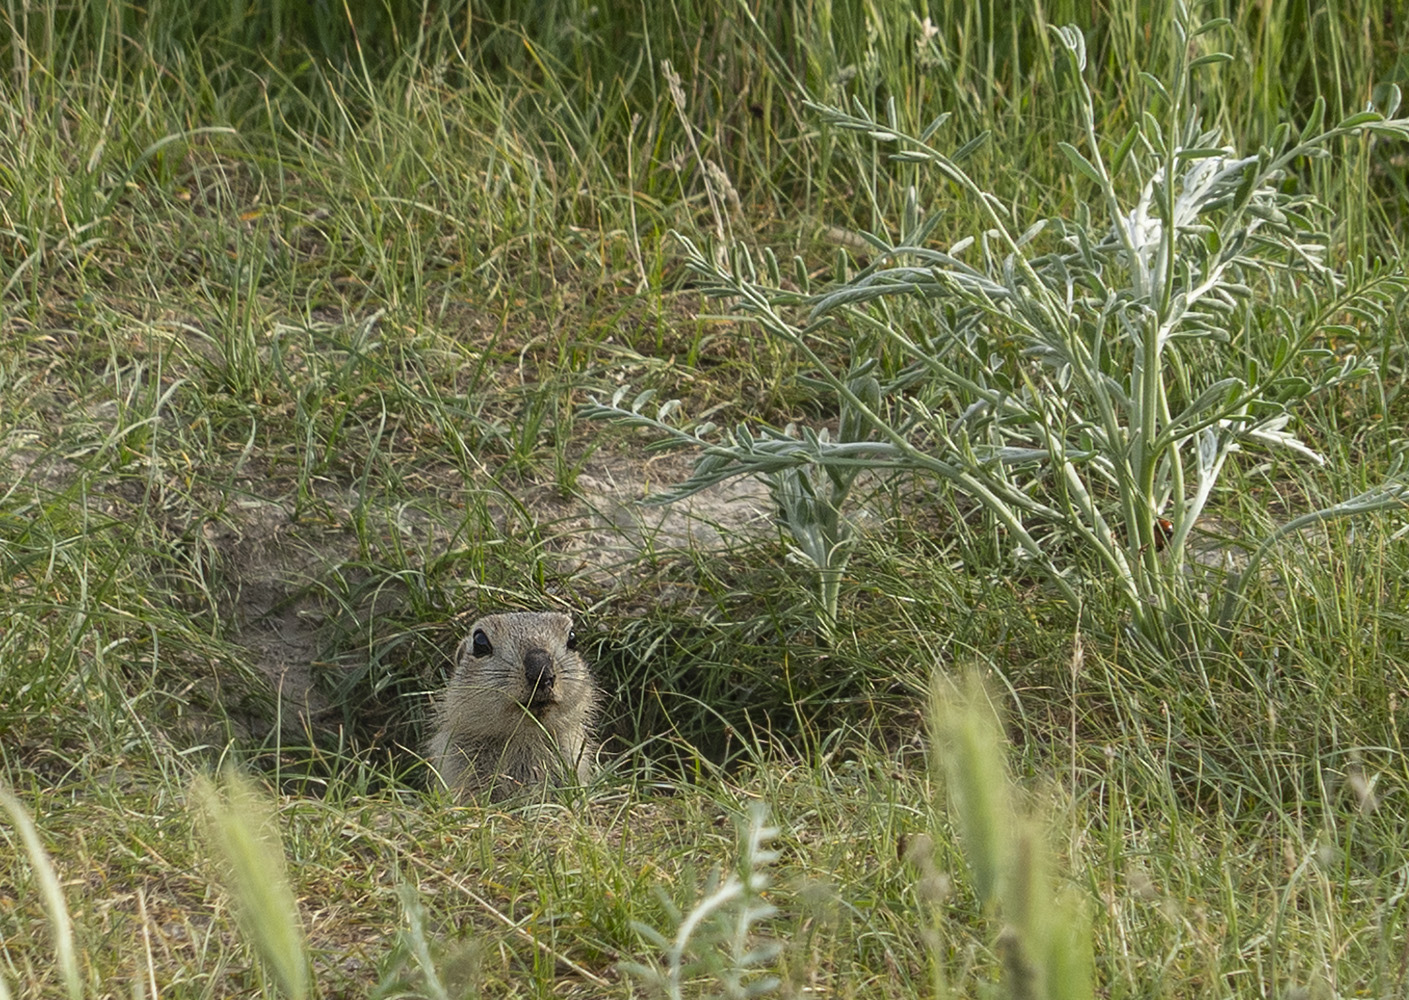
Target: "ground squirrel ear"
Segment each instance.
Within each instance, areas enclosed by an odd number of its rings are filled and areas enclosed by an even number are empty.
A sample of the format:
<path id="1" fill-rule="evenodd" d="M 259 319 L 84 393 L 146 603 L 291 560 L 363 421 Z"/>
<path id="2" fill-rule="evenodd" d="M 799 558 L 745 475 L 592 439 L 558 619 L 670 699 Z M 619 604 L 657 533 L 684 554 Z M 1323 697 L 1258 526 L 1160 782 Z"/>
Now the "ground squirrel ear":
<path id="1" fill-rule="evenodd" d="M 477 629 L 474 633 L 472 638 L 471 651 L 476 658 L 482 658 L 493 654 L 493 647 L 487 636 L 483 630 Z"/>
<path id="2" fill-rule="evenodd" d="M 575 630 L 570 630 L 567 637 L 565 644 L 567 650 L 572 651 L 576 649 L 577 643 L 577 635 Z"/>

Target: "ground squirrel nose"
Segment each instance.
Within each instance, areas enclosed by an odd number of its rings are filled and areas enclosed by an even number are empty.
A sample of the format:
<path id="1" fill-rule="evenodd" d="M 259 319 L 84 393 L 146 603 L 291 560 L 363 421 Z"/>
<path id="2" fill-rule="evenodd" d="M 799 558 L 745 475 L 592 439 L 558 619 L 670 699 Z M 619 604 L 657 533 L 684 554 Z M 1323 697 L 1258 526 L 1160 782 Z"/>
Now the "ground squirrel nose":
<path id="1" fill-rule="evenodd" d="M 524 657 L 525 676 L 528 684 L 541 690 L 545 690 L 552 687 L 555 681 L 552 658 L 548 651 L 540 647 L 535 647 L 528 650 Z"/>

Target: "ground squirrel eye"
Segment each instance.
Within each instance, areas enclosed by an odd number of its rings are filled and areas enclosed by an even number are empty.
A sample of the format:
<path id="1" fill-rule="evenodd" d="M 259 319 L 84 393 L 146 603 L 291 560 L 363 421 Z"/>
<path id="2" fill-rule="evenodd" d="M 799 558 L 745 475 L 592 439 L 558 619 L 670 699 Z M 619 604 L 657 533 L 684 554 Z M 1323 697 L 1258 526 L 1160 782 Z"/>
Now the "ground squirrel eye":
<path id="1" fill-rule="evenodd" d="M 575 630 L 570 630 L 565 643 L 566 649 L 570 651 L 575 650 L 577 643 L 577 635 Z"/>
<path id="2" fill-rule="evenodd" d="M 488 656 L 494 651 L 491 643 L 483 630 L 475 630 L 472 641 L 472 653 L 477 658 L 482 658 Z"/>

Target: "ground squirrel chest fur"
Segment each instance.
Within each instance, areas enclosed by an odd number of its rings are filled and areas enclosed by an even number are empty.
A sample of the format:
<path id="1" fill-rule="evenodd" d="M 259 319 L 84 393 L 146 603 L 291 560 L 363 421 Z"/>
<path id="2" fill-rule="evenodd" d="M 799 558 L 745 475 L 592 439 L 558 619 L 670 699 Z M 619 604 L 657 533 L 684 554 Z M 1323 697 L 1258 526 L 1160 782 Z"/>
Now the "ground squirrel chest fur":
<path id="1" fill-rule="evenodd" d="M 601 695 L 577 649 L 572 620 L 567 614 L 530 612 L 488 615 L 476 621 L 457 649 L 455 671 L 437 705 L 428 756 L 446 785 L 463 799 L 485 795 L 496 801 L 528 787 L 541 787 L 574 778 L 584 783 L 590 775 L 596 748 L 590 733 Z"/>

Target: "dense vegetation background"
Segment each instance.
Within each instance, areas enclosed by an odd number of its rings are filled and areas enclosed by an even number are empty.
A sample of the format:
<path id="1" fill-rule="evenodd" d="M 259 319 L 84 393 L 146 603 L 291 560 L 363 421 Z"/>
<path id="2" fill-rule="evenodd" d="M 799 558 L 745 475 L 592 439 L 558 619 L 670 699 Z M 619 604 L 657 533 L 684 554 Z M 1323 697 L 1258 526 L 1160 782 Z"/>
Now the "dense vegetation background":
<path id="1" fill-rule="evenodd" d="M 201 837 L 190 801 L 238 826 L 195 776 L 237 762 L 271 798 L 317 994 L 632 995 L 657 988 L 618 962 L 667 965 L 676 919 L 708 894 L 712 869 L 771 872 L 701 927 L 683 992 L 709 996 L 741 969 L 740 990 L 880 996 L 1025 990 L 1004 925 L 1028 926 L 994 903 L 964 797 L 925 766 L 931 677 L 977 668 L 1006 720 L 1007 762 L 1061 864 L 1062 900 L 1091 922 L 1096 987 L 1108 995 L 1405 995 L 1409 976 L 1404 515 L 1396 505 L 1285 536 L 1264 558 L 1231 628 L 1163 645 L 1133 629 L 1115 584 L 1060 534 L 1040 538 L 1074 573 L 1076 604 L 1014 553 L 1009 535 L 963 497 L 913 471 L 868 470 L 848 498 L 849 551 L 833 612 L 767 489 L 746 479 L 654 514 L 634 502 L 690 475 L 691 453 L 648 451 L 661 435 L 585 418 L 581 407 L 626 385 L 726 427 L 840 429 L 846 415 L 813 360 L 841 371 L 874 340 L 822 337 L 815 358 L 737 316 L 738 298 L 711 299 L 676 237 L 784 261 L 776 290 L 799 297 L 858 279 L 927 215 L 926 246 L 950 247 L 991 227 L 984 199 L 816 108 L 826 104 L 916 136 L 947 112 L 933 137 L 1012 220 L 1063 219 L 1103 235 L 1093 180 L 1057 144 L 1085 145 L 1074 75 L 1054 25 L 1081 29 L 1099 154 L 1112 161 L 1131 130 L 1171 113 L 1163 85 L 1192 52 L 1228 52 L 1190 84 L 1203 124 L 1242 155 L 1391 100 L 1409 80 L 1409 19 L 1401 5 L 1092 3 L 466 4 L 27 4 L 0 8 L 0 780 L 15 793 L 0 832 L 0 989 L 17 995 L 274 996 L 290 982 L 232 913 L 218 835 Z M 1290 380 L 1354 358 L 1354 375 L 1297 400 L 1294 431 L 1326 461 L 1250 445 L 1231 460 L 1192 532 L 1209 580 L 1237 565 L 1278 525 L 1394 480 L 1405 420 L 1403 293 L 1313 316 L 1293 261 L 1241 299 L 1242 374 L 1279 359 L 1277 329 L 1308 331 Z M 458 807 L 431 796 L 415 749 L 450 647 L 476 611 L 548 605 L 576 612 L 612 707 L 600 786 L 552 806 Z M 1337 136 L 1277 177 L 1333 270 L 1404 275 L 1409 144 L 1364 130 Z M 57 874 L 62 916 L 21 817 L 28 813 Z M 877 321 L 923 330 L 925 317 L 880 302 Z M 1141 187 L 1127 171 L 1112 183 L 1132 203 Z M 1193 43 L 1178 27 L 1225 18 Z M 1123 541 L 1157 565 L 1155 539 Z"/>

